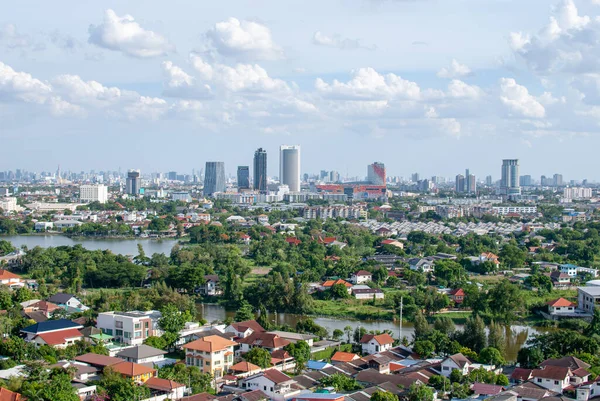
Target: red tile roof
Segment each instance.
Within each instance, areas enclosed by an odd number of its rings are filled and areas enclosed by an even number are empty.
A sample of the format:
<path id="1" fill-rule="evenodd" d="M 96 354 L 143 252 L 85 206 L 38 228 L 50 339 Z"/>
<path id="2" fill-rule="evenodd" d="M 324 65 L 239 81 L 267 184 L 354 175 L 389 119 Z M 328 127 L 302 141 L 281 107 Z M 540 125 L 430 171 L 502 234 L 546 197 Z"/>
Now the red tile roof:
<path id="1" fill-rule="evenodd" d="M 21 277 L 9 271 L 4 269 L 0 269 L 0 280 L 19 279 L 21 279 Z"/>
<path id="2" fill-rule="evenodd" d="M 276 369 L 270 369 L 263 372 L 264 377 L 265 377 L 270 380 L 276 384 L 278 384 L 286 382 L 292 380 L 290 377 Z"/>
<path id="3" fill-rule="evenodd" d="M 389 334 L 385 333 L 384 334 L 376 335 L 370 334 L 366 334 L 361 338 L 360 343 L 367 343 L 373 339 L 379 344 L 381 345 L 392 344 L 394 340 L 393 339 Z"/>
<path id="4" fill-rule="evenodd" d="M 532 372 L 532 377 L 536 377 L 555 380 L 565 380 L 565 378 L 569 376 L 569 368 L 560 366 L 554 366 L 548 365 L 541 369 L 534 369 Z"/>
<path id="5" fill-rule="evenodd" d="M 82 338 L 83 336 L 79 330 L 75 329 L 66 329 L 68 330 L 63 330 L 55 332 L 50 332 L 38 334 L 35 338 L 40 338 L 48 345 L 56 345 L 65 344 L 68 339 L 78 338 Z"/>
<path id="6" fill-rule="evenodd" d="M 119 358 L 113 357 L 92 353 L 88 353 L 74 358 L 76 361 L 87 363 L 94 366 L 103 367 L 114 365 L 123 362 L 123 360 Z"/>
<path id="7" fill-rule="evenodd" d="M 515 368 L 510 378 L 515 381 L 526 381 L 530 379 L 531 377 L 532 371 L 531 369 L 519 368 Z"/>
<path id="8" fill-rule="evenodd" d="M 359 358 L 360 357 L 356 354 L 347 352 L 340 351 L 338 351 L 331 357 L 331 361 L 342 362 L 348 362 Z"/>
<path id="9" fill-rule="evenodd" d="M 171 380 L 163 379 L 155 377 L 152 377 L 143 384 L 148 387 L 153 389 L 165 391 L 170 392 L 176 388 L 185 387 L 185 385 L 176 382 Z"/>
<path id="10" fill-rule="evenodd" d="M 184 345 L 183 348 L 186 349 L 197 350 L 207 352 L 212 352 L 216 351 L 225 350 L 238 344 L 237 343 L 219 336 L 217 335 L 210 335 L 191 342 Z"/>
<path id="11" fill-rule="evenodd" d="M 234 365 L 229 368 L 233 371 L 240 372 L 250 372 L 260 370 L 262 369 L 260 367 L 256 365 L 246 361 L 242 361 Z"/>
<path id="12" fill-rule="evenodd" d="M 24 399 L 22 395 L 18 393 L 13 392 L 5 388 L 0 388 L 0 401 L 24 401 Z"/>
<path id="13" fill-rule="evenodd" d="M 566 299 L 561 297 L 561 298 L 547 302 L 547 306 L 548 305 L 552 307 L 574 307 L 577 305 L 572 302 L 571 302 Z"/>
<path id="14" fill-rule="evenodd" d="M 291 343 L 289 341 L 282 338 L 277 335 L 272 333 L 260 332 L 254 332 L 249 336 L 238 340 L 238 344 L 239 343 L 247 344 L 251 346 L 256 346 L 268 348 L 281 348 Z"/>
<path id="15" fill-rule="evenodd" d="M 494 395 L 498 394 L 503 391 L 504 391 L 504 387 L 503 387 L 499 385 L 495 385 L 475 382 L 472 386 L 471 389 L 473 390 L 475 394 L 484 395 Z"/>
<path id="16" fill-rule="evenodd" d="M 358 272 L 354 273 L 354 275 L 359 276 L 372 276 L 372 273 L 365 270 L 359 270 Z"/>
<path id="17" fill-rule="evenodd" d="M 125 376 L 130 377 L 134 377 L 150 373 L 155 374 L 156 370 L 143 365 L 131 362 L 121 361 L 123 362 L 110 366 L 110 369 Z"/>
<path id="18" fill-rule="evenodd" d="M 266 330 L 255 320 L 246 320 L 248 321 L 237 322 L 231 323 L 231 325 L 236 331 L 240 332 L 244 332 L 248 329 L 250 329 L 254 332 L 265 332 Z"/>
<path id="19" fill-rule="evenodd" d="M 323 287 L 331 287 L 336 284 L 342 284 L 347 287 L 349 288 L 352 287 L 352 284 L 342 279 L 337 279 L 339 280 L 328 280 L 323 283 Z"/>

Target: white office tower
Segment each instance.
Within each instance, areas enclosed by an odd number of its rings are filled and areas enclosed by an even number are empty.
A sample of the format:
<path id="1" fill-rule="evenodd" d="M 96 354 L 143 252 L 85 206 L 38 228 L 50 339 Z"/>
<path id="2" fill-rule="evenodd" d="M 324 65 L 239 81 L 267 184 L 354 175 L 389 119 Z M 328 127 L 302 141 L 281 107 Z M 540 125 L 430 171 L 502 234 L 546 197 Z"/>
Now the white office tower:
<path id="1" fill-rule="evenodd" d="M 505 159 L 503 161 L 501 175 L 501 189 L 503 193 L 509 197 L 521 194 L 521 190 L 519 180 L 519 163 L 518 159 Z"/>
<path id="2" fill-rule="evenodd" d="M 300 145 L 282 145 L 280 148 L 280 183 L 289 187 L 290 192 L 300 192 Z"/>
<path id="3" fill-rule="evenodd" d="M 89 185 L 80 185 L 80 202 L 93 202 L 106 203 L 108 200 L 108 195 L 107 186 L 100 184 L 93 184 Z"/>

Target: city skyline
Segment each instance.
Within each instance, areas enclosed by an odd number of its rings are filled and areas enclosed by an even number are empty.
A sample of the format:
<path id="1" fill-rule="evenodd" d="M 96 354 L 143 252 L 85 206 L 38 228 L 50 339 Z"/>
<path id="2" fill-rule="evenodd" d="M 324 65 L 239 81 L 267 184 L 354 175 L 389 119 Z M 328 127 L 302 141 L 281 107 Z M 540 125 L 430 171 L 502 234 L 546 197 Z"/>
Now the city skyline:
<path id="1" fill-rule="evenodd" d="M 110 1 L 100 4 L 64 3 L 74 11 L 68 16 L 50 4 L 40 3 L 37 10 L 44 18 L 32 17 L 28 4 L 17 3 L 6 9 L 0 22 L 0 113 L 3 123 L 0 133 L 3 146 L 10 150 L 0 162 L 0 170 L 15 166 L 38 171 L 47 163 L 73 170 L 135 164 L 143 170 L 190 170 L 220 154 L 231 175 L 237 165 L 251 165 L 247 150 L 262 147 L 273 155 L 280 143 L 298 143 L 303 149 L 303 171 L 336 170 L 343 176 L 362 176 L 365 164 L 381 159 L 395 176 L 417 171 L 426 177 L 438 174 L 450 166 L 468 164 L 476 176 L 496 175 L 494 160 L 508 157 L 523 160 L 523 170 L 537 177 L 554 168 L 555 160 L 562 160 L 561 172 L 566 177 L 600 178 L 593 162 L 599 138 L 597 78 L 594 74 L 598 51 L 588 40 L 598 35 L 599 25 L 593 22 L 600 11 L 590 0 L 520 1 L 512 0 L 466 1 L 455 4 L 438 4 L 434 0 L 412 1 L 339 0 L 325 4 L 312 2 L 285 5 L 270 1 L 251 6 L 242 2 L 170 5 L 150 0 L 143 6 Z M 578 157 L 565 156 L 565 145 L 577 150 Z M 270 166 L 269 175 L 276 175 L 276 166 Z M 312 5 L 320 8 L 321 13 L 310 12 Z M 456 155 L 469 158 L 461 164 Z"/>

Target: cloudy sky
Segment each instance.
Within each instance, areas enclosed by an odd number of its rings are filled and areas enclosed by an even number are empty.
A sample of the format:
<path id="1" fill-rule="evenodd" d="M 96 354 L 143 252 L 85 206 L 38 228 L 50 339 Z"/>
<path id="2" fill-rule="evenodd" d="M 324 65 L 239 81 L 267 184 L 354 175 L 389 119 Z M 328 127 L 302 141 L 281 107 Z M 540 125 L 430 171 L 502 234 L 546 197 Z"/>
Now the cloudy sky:
<path id="1" fill-rule="evenodd" d="M 0 170 L 23 168 L 36 171 L 54 170 L 59 162 L 64 171 L 140 168 L 145 171 L 186 171 L 201 168 L 207 160 L 224 160 L 229 174 L 240 164 L 251 164 L 254 148 L 265 147 L 269 153 L 269 173 L 277 175 L 277 149 L 280 144 L 301 144 L 303 173 L 334 169 L 344 174 L 365 176 L 367 163 L 378 160 L 386 163 L 389 175 L 407 176 L 411 174 L 453 176 L 468 166 L 476 175 L 500 177 L 501 158 L 520 158 L 521 173 L 533 175 L 563 173 L 566 179 L 600 179 L 597 153 L 600 147 L 600 0 L 385 0 L 123 1 L 88 2 L 69 0 L 59 2 L 22 0 L 0 6 Z"/>

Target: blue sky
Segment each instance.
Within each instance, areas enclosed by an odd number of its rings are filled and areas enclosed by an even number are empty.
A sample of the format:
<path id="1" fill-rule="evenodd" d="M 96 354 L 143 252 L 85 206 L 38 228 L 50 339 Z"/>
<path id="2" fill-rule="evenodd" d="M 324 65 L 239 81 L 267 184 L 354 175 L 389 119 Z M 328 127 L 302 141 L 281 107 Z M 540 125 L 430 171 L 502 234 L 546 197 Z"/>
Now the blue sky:
<path id="1" fill-rule="evenodd" d="M 598 0 L 429 0 L 231 1 L 206 2 L 178 1 L 62 1 L 59 7 L 53 2 L 23 0 L 0 8 L 0 139 L 6 151 L 0 161 L 0 169 L 53 170 L 57 164 L 72 170 L 141 168 L 145 171 L 189 171 L 203 167 L 206 160 L 224 160 L 227 172 L 233 174 L 237 165 L 250 165 L 254 148 L 265 147 L 269 153 L 269 173 L 277 175 L 277 149 L 280 144 L 302 144 L 302 172 L 331 169 L 352 175 L 365 176 L 367 164 L 376 160 L 386 163 L 389 175 L 407 176 L 411 174 L 453 176 L 468 167 L 477 175 L 499 177 L 501 158 L 520 158 L 522 174 L 549 175 L 559 171 L 568 179 L 599 179 L 597 157 L 600 110 L 600 5 Z"/>

